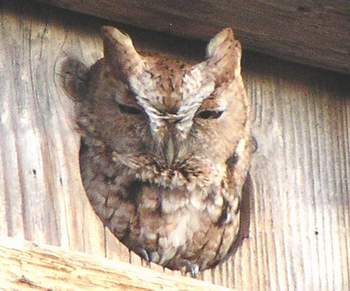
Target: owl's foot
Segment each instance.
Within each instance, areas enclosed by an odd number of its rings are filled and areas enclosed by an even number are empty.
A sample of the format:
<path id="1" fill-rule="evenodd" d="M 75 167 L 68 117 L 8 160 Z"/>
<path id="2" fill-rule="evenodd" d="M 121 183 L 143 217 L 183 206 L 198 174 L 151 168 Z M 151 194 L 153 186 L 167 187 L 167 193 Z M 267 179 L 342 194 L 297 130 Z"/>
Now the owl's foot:
<path id="1" fill-rule="evenodd" d="M 149 252 L 145 249 L 140 247 L 140 248 L 135 249 L 135 251 L 141 258 L 147 262 L 148 265 L 151 261 L 151 257 Z"/>
<path id="2" fill-rule="evenodd" d="M 184 273 L 190 273 L 192 278 L 196 278 L 199 273 L 199 266 L 197 264 L 193 263 L 188 260 L 184 260 L 180 263 L 182 266 L 182 268 L 181 268 Z"/>
<path id="3" fill-rule="evenodd" d="M 225 209 L 224 213 L 222 214 L 217 223 L 218 226 L 221 227 L 226 224 L 228 224 L 232 223 L 233 219 L 232 215 L 229 211 L 228 209 Z"/>
<path id="4" fill-rule="evenodd" d="M 141 248 L 135 249 L 135 251 L 141 258 L 147 262 L 147 264 L 150 264 L 151 262 L 158 263 L 160 258 L 158 253 L 154 251 L 150 251 L 144 248 L 143 248 L 139 247 Z"/>
<path id="5" fill-rule="evenodd" d="M 190 272 L 192 278 L 196 278 L 199 273 L 199 266 L 196 264 L 190 263 L 190 264 L 187 269 L 187 272 Z"/>

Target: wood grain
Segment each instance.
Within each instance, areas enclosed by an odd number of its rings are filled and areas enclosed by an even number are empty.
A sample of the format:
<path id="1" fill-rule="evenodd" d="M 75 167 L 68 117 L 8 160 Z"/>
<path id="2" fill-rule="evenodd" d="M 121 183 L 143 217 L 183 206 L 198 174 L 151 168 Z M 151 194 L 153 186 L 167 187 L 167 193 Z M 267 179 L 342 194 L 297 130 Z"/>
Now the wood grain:
<path id="1" fill-rule="evenodd" d="M 213 290 L 224 291 L 229 289 L 206 282 L 189 278 L 181 278 L 141 267 L 137 267 L 130 264 L 107 260 L 99 257 L 68 251 L 64 251 L 60 248 L 44 245 L 39 246 L 33 243 L 11 239 L 2 239 L 0 242 L 0 264 L 2 267 L 0 270 L 1 288 L 8 290 L 126 290 L 175 290 Z"/>
<path id="2" fill-rule="evenodd" d="M 180 0 L 176 1 L 164 0 L 143 1 L 139 0 L 40 0 L 40 1 L 61 7 L 105 18 L 114 21 L 131 24 L 140 27 L 174 34 L 180 36 L 192 38 L 208 39 L 224 27 L 233 27 L 238 36 L 242 41 L 245 47 L 274 56 L 278 56 L 295 62 L 299 62 L 342 72 L 350 73 L 350 2 L 345 0 L 301 1 L 297 0 L 289 1 L 274 0 L 264 1 L 226 0 L 200 0 L 194 1 Z"/>
<path id="3" fill-rule="evenodd" d="M 247 89 L 253 105 L 253 131 L 259 147 L 253 161 L 251 173 L 254 189 L 251 194 L 251 217 L 250 238 L 244 241 L 235 256 L 215 269 L 204 272 L 201 278 L 223 286 L 246 290 L 348 290 L 350 286 L 350 85 L 349 76 L 292 64 L 257 54 L 244 53 L 243 73 Z M 60 84 L 61 65 L 69 56 L 90 65 L 102 55 L 101 42 L 98 34 L 99 28 L 105 21 L 22 0 L 0 1 L 0 236 L 11 236 L 57 246 L 74 251 L 80 251 L 138 265 L 143 264 L 137 256 L 129 253 L 102 225 L 92 210 L 81 184 L 78 161 L 79 137 L 75 129 L 72 112 L 74 103 L 65 93 Z M 138 47 L 193 59 L 200 58 L 204 50 L 204 44 L 140 30 L 123 27 L 134 38 Z M 181 274 L 165 271 L 177 277 Z"/>

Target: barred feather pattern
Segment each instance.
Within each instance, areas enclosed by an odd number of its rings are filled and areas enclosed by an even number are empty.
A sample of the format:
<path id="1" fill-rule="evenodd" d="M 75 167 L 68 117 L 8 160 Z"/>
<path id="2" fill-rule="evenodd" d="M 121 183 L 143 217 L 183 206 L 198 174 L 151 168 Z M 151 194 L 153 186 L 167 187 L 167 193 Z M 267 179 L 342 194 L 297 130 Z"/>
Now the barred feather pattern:
<path id="1" fill-rule="evenodd" d="M 87 73 L 84 93 L 78 99 L 77 121 L 82 137 L 80 156 L 81 177 L 87 194 L 96 213 L 103 222 L 122 243 L 145 259 L 171 269 L 188 271 L 195 275 L 200 271 L 213 267 L 228 257 L 236 240 L 239 229 L 241 192 L 249 168 L 252 152 L 250 128 L 250 104 L 245 92 L 240 72 L 241 47 L 229 27 L 218 34 L 208 43 L 206 59 L 197 65 L 155 54 L 142 55 L 136 51 L 129 36 L 112 27 L 102 27 L 102 36 L 104 43 L 104 58 L 96 62 Z"/>

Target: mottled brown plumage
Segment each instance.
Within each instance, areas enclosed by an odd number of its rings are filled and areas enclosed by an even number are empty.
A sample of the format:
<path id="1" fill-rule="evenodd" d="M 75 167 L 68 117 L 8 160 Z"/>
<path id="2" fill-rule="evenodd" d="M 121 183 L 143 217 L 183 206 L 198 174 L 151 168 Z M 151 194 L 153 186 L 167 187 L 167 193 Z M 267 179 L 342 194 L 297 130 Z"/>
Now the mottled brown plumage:
<path id="1" fill-rule="evenodd" d="M 145 259 L 172 269 L 181 269 L 195 273 L 214 266 L 225 259 L 235 243 L 239 229 L 241 192 L 248 170 L 252 151 L 249 120 L 250 108 L 240 73 L 241 48 L 239 42 L 235 40 L 231 29 L 224 29 L 208 43 L 206 60 L 198 64 L 192 64 L 157 55 L 141 55 L 134 48 L 130 38 L 113 27 L 103 27 L 102 32 L 104 43 L 104 57 L 91 67 L 83 86 L 84 92 L 79 101 L 78 123 L 82 133 L 82 144 L 80 159 L 82 180 L 88 196 L 97 214 L 121 242 Z"/>

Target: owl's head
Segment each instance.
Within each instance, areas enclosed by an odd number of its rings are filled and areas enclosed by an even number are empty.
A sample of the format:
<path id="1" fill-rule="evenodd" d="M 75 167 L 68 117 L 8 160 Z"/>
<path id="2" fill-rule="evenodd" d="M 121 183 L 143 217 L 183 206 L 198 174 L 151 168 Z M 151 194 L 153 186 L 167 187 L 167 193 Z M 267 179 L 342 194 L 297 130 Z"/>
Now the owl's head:
<path id="1" fill-rule="evenodd" d="M 204 187 L 213 183 L 219 183 L 225 174 L 226 163 L 235 152 L 247 128 L 249 106 L 244 91 L 240 71 L 241 47 L 230 28 L 226 28 L 209 41 L 206 51 L 206 59 L 198 64 L 192 64 L 157 55 L 141 55 L 134 47 L 130 37 L 111 27 L 102 27 L 102 33 L 104 48 L 103 70 L 99 82 L 104 83 L 104 87 L 95 90 L 92 110 L 101 117 L 95 120 L 94 128 L 101 139 L 111 147 L 114 160 L 126 167 L 140 179 L 169 188 L 180 187 L 187 185 Z"/>

